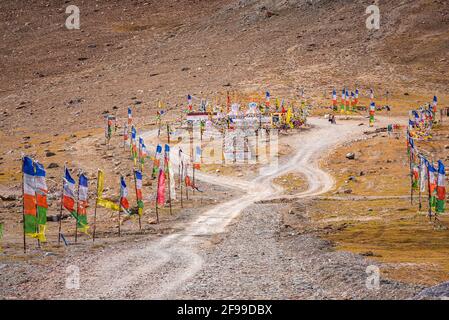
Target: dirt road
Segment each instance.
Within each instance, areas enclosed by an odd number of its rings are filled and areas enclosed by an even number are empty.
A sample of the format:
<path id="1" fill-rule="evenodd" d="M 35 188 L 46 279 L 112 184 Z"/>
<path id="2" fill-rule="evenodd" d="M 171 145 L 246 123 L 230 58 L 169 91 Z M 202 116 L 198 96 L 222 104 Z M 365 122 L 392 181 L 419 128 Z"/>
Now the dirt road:
<path id="1" fill-rule="evenodd" d="M 251 180 L 240 180 L 235 178 L 211 176 L 204 173 L 198 174 L 197 178 L 209 183 L 234 188 L 240 191 L 240 195 L 199 214 L 197 218 L 183 226 L 182 230 L 156 240 L 141 240 L 105 251 L 90 260 L 92 264 L 80 267 L 81 282 L 79 290 L 68 290 L 64 288 L 64 282 L 60 280 L 60 290 L 53 291 L 52 295 L 62 298 L 143 299 L 192 298 L 336 298 L 406 298 L 414 295 L 414 288 L 388 282 L 384 284 L 385 291 L 370 292 L 365 288 L 366 268 L 368 264 L 362 257 L 346 253 L 329 251 L 329 247 L 313 235 L 302 235 L 286 241 L 279 239 L 279 212 L 284 205 L 261 205 L 254 202 L 281 195 L 282 190 L 271 183 L 273 179 L 288 172 L 295 171 L 307 176 L 308 190 L 294 196 L 299 199 L 318 195 L 332 189 L 333 178 L 318 167 L 318 158 L 338 144 L 357 137 L 363 130 L 355 120 L 331 126 L 325 119 L 310 119 L 313 129 L 291 140 L 295 151 L 285 162 L 265 170 Z M 154 136 L 154 131 L 143 135 L 148 143 Z"/>

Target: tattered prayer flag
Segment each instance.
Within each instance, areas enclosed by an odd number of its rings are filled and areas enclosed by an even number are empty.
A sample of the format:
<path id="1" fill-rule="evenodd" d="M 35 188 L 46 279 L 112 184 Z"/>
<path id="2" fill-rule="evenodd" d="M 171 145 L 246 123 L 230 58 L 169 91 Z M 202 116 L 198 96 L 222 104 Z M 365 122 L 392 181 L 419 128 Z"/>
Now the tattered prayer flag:
<path id="1" fill-rule="evenodd" d="M 77 226 L 78 230 L 82 232 L 87 233 L 89 227 L 88 224 L 87 218 L 88 196 L 88 178 L 82 173 L 79 177 L 79 189 L 78 196 L 77 219 Z"/>
<path id="2" fill-rule="evenodd" d="M 128 125 L 126 122 L 124 125 L 124 131 L 123 135 L 124 139 L 124 142 L 127 142 L 128 140 Z"/>
<path id="3" fill-rule="evenodd" d="M 192 102 L 192 98 L 190 94 L 189 93 L 187 97 L 188 101 L 188 110 L 191 111 L 193 110 Z"/>
<path id="4" fill-rule="evenodd" d="M 374 125 L 374 121 L 376 121 L 374 119 L 376 107 L 374 102 L 373 101 L 370 105 L 369 112 L 369 125 L 372 126 Z"/>
<path id="5" fill-rule="evenodd" d="M 131 152 L 133 159 L 136 165 L 137 159 L 137 155 L 138 157 L 137 151 L 136 138 L 137 134 L 136 130 L 134 126 L 132 126 L 131 131 Z"/>
<path id="6" fill-rule="evenodd" d="M 414 163 L 412 163 L 412 187 L 414 190 L 418 190 L 419 184 L 419 170 L 418 166 Z"/>
<path id="7" fill-rule="evenodd" d="M 97 194 L 97 205 L 109 209 L 116 211 L 119 211 L 119 205 L 115 203 L 112 201 L 105 199 L 103 199 L 104 181 L 104 173 L 101 169 L 98 172 L 98 180 L 97 185 L 98 183 Z"/>
<path id="8" fill-rule="evenodd" d="M 441 160 L 439 161 L 438 162 L 438 172 L 437 187 L 436 208 L 436 212 L 439 213 L 444 213 L 445 209 L 446 192 L 445 187 L 445 167 Z"/>
<path id="9" fill-rule="evenodd" d="M 170 147 L 167 143 L 165 146 L 165 170 L 168 175 L 169 179 L 169 186 L 170 196 L 172 200 L 176 199 L 175 182 L 174 172 L 172 168 L 170 152 L 171 151 Z"/>
<path id="10" fill-rule="evenodd" d="M 437 96 L 434 96 L 432 106 L 432 110 L 434 114 L 436 114 L 437 108 L 437 103 L 438 101 Z"/>
<path id="11" fill-rule="evenodd" d="M 125 213 L 129 214 L 129 202 L 127 198 L 128 194 L 128 192 L 125 180 L 123 176 L 121 178 L 120 198 L 120 204 L 121 208 Z"/>
<path id="12" fill-rule="evenodd" d="M 420 156 L 420 190 L 421 192 L 425 192 L 427 184 L 427 167 L 426 162 L 427 160 L 423 157 Z"/>
<path id="13" fill-rule="evenodd" d="M 25 234 L 31 237 L 35 238 L 37 229 L 37 212 L 36 205 L 35 182 L 35 170 L 33 164 L 33 160 L 28 157 L 23 157 L 22 161 L 23 183 L 23 197 L 24 219 L 24 226 Z"/>
<path id="14" fill-rule="evenodd" d="M 42 242 L 46 242 L 45 231 L 46 231 L 47 213 L 48 206 L 47 201 L 47 197 L 48 189 L 46 183 L 46 172 L 43 165 L 36 161 L 35 164 L 36 175 L 35 178 L 37 210 L 37 233 L 38 239 Z"/>
<path id="15" fill-rule="evenodd" d="M 160 205 L 164 205 L 165 201 L 165 173 L 163 169 L 159 169 L 158 187 L 157 194 L 157 203 Z"/>
<path id="16" fill-rule="evenodd" d="M 72 215 L 75 211 L 75 186 L 76 182 L 75 181 L 71 176 L 69 171 L 68 168 L 65 168 L 65 174 L 63 180 L 63 205 L 65 209 L 67 209 Z"/>
<path id="17" fill-rule="evenodd" d="M 158 174 L 160 166 L 160 162 L 162 154 L 162 146 L 157 144 L 156 151 L 154 158 L 153 165 L 152 178 L 155 179 L 157 174 Z"/>
<path id="18" fill-rule="evenodd" d="M 202 154 L 201 148 L 200 146 L 196 146 L 195 151 L 194 159 L 194 163 L 193 164 L 194 168 L 199 170 L 201 166 L 201 152 Z"/>
<path id="19" fill-rule="evenodd" d="M 128 125 L 131 125 L 132 123 L 132 112 L 131 108 L 128 108 Z"/>
<path id="20" fill-rule="evenodd" d="M 427 164 L 428 169 L 429 183 L 429 203 L 431 207 L 435 207 L 436 205 L 436 200 L 435 193 L 437 184 L 436 183 L 435 176 L 436 170 L 433 165 L 429 161 Z"/>
<path id="21" fill-rule="evenodd" d="M 139 171 L 135 171 L 136 187 L 136 195 L 138 208 L 138 212 L 139 216 L 142 216 L 144 207 L 142 192 L 142 173 Z"/>
<path id="22" fill-rule="evenodd" d="M 293 128 L 294 126 L 292 121 L 293 111 L 292 113 L 292 109 L 293 108 L 289 107 L 286 115 L 286 124 L 290 126 L 290 128 Z"/>
<path id="23" fill-rule="evenodd" d="M 268 90 L 266 93 L 266 107 L 270 107 L 270 93 Z"/>

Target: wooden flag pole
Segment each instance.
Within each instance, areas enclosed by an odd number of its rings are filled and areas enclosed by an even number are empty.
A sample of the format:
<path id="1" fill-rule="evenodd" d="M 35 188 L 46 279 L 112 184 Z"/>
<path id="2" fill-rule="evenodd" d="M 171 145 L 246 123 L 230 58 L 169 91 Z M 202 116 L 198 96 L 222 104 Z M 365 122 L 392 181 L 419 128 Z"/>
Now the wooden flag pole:
<path id="1" fill-rule="evenodd" d="M 411 148 L 410 147 L 409 158 L 410 176 L 410 201 L 412 205 L 413 203 L 413 178 L 412 161 L 412 152 L 413 152 Z"/>
<path id="2" fill-rule="evenodd" d="M 169 125 L 168 122 L 166 126 L 167 130 L 167 143 L 170 144 L 170 132 Z"/>
<path id="3" fill-rule="evenodd" d="M 428 167 L 427 166 L 427 171 L 428 189 L 428 211 L 429 219 L 431 222 L 432 212 L 431 196 L 430 183 L 430 171 Z"/>
<path id="4" fill-rule="evenodd" d="M 121 185 L 122 175 L 120 178 L 120 190 L 119 188 L 120 192 L 119 204 L 118 221 L 118 232 L 119 238 L 121 235 L 121 207 L 122 209 L 121 202 L 122 198 L 121 189 Z"/>
<path id="5" fill-rule="evenodd" d="M 62 223 L 63 204 L 64 186 L 64 177 L 63 179 L 61 197 L 60 209 L 59 218 L 59 223 L 58 240 L 58 247 L 60 244 L 61 239 Z M 63 175 L 65 175 L 66 167 L 66 165 L 64 165 L 64 171 Z"/>
<path id="6" fill-rule="evenodd" d="M 142 229 L 141 224 L 141 215 L 139 213 L 139 206 L 138 201 L 139 201 L 138 197 L 137 186 L 137 181 L 136 172 L 134 169 L 134 178 L 136 194 L 136 198 L 138 207 L 139 225 L 139 230 L 141 230 Z M 143 179 L 143 176 L 142 177 Z"/>
<path id="7" fill-rule="evenodd" d="M 22 207 L 23 225 L 23 245 L 24 253 L 26 253 L 26 236 L 25 219 L 25 210 L 24 191 L 24 181 L 23 162 L 23 156 L 22 159 Z"/>
<path id="8" fill-rule="evenodd" d="M 36 215 L 36 222 L 35 231 L 37 235 L 39 232 L 39 211 L 37 207 L 37 200 L 35 205 Z M 37 239 L 37 245 L 39 249 L 41 248 L 41 244 L 38 236 Z"/>
<path id="9" fill-rule="evenodd" d="M 159 194 L 158 195 L 159 184 L 159 178 L 160 174 L 158 173 L 157 185 L 156 192 L 155 210 L 156 212 L 157 224 L 159 224 L 158 206 Z"/>
<path id="10" fill-rule="evenodd" d="M 79 185 L 79 181 L 78 179 L 78 183 L 77 198 L 77 206 L 76 210 L 75 227 L 75 243 L 77 243 L 77 236 L 78 228 L 79 210 L 79 191 L 80 187 Z M 80 175 L 82 174 L 81 172 Z"/>
<path id="11" fill-rule="evenodd" d="M 258 163 L 259 151 L 259 136 L 258 138 L 259 133 L 259 129 L 256 129 L 255 134 L 256 132 L 256 154 L 255 159 L 256 157 L 256 163 Z"/>
<path id="12" fill-rule="evenodd" d="M 193 189 L 192 193 L 195 194 L 195 165 L 194 163 L 192 167 L 193 172 L 192 181 L 193 185 Z"/>
<path id="13" fill-rule="evenodd" d="M 97 175 L 97 179 L 96 198 L 94 210 L 94 218 L 93 235 L 93 242 L 95 242 L 96 229 L 96 225 L 97 209 L 98 195 L 99 177 L 99 171 L 98 169 Z"/>
<path id="14" fill-rule="evenodd" d="M 172 214 L 172 208 L 171 191 L 171 182 L 169 165 L 168 165 L 170 160 L 169 155 L 168 157 L 167 152 L 165 152 L 165 157 L 167 157 L 167 161 L 168 183 L 168 187 L 169 205 L 169 210 L 171 216 Z"/>
<path id="15" fill-rule="evenodd" d="M 423 210 L 422 209 L 422 199 L 421 184 L 421 180 L 423 177 L 421 175 L 422 171 L 421 169 L 422 163 L 422 159 L 423 158 L 419 157 L 420 158 L 419 175 L 419 180 L 418 178 L 419 183 L 418 187 L 419 207 L 419 211 Z"/>
<path id="16" fill-rule="evenodd" d="M 127 128 L 127 125 L 125 121 L 124 126 L 124 134 L 123 143 L 123 147 L 126 151 L 126 144 L 125 135 L 126 137 L 128 132 Z"/>
<path id="17" fill-rule="evenodd" d="M 183 190 L 182 190 L 184 170 L 183 162 L 181 160 L 180 162 L 181 166 L 180 177 L 179 175 L 180 185 L 180 196 L 181 208 L 183 208 Z"/>
<path id="18" fill-rule="evenodd" d="M 188 201 L 189 200 L 188 193 L 188 187 L 186 184 L 186 200 Z M 186 168 L 186 177 L 188 174 L 188 165 Z"/>
<path id="19" fill-rule="evenodd" d="M 179 150 L 178 157 L 178 177 L 180 188 L 181 186 L 181 150 Z"/>

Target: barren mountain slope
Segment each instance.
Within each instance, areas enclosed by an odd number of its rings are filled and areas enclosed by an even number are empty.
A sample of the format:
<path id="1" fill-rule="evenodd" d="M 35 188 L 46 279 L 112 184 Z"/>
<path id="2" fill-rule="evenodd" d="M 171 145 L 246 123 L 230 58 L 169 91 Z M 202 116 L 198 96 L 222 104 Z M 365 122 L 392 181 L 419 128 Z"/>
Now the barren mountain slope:
<path id="1" fill-rule="evenodd" d="M 141 115 L 155 106 L 159 97 L 169 103 L 183 103 L 187 92 L 212 97 L 214 93 L 229 90 L 263 90 L 269 87 L 276 94 L 293 95 L 299 86 L 306 86 L 308 95 L 320 97 L 333 86 L 374 86 L 380 93 L 389 90 L 399 95 L 414 90 L 422 95 L 447 94 L 447 83 L 449 35 L 449 3 L 443 0 L 395 1 L 378 1 L 381 12 L 381 30 L 369 31 L 365 26 L 365 9 L 372 1 L 289 0 L 241 1 L 224 0 L 108 1 L 80 1 L 76 3 L 81 12 L 81 30 L 70 31 L 64 28 L 66 3 L 59 1 L 36 1 L 22 2 L 7 0 L 0 3 L 0 28 L 3 32 L 0 47 L 0 111 L 1 129 L 7 134 L 23 125 L 39 124 L 31 130 L 59 131 L 101 124 L 101 113 L 115 106 L 121 107 L 118 113 L 122 114 L 133 96 L 143 102 Z"/>

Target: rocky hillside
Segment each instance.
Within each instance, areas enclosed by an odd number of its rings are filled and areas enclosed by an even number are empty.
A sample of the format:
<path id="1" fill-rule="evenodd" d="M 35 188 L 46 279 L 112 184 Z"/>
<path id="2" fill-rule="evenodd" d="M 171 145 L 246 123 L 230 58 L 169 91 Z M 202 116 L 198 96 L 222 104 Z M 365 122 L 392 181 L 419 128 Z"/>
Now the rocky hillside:
<path id="1" fill-rule="evenodd" d="M 365 27 L 366 8 L 373 1 L 351 0 L 119 0 L 77 1 L 81 16 L 81 30 L 68 30 L 63 26 L 66 18 L 65 8 L 73 2 L 50 0 L 19 1 L 3 0 L 0 4 L 0 27 L 2 34 L 0 45 L 0 130 L 9 136 L 11 129 L 27 131 L 26 126 L 33 126 L 31 131 L 58 132 L 68 128 L 85 128 L 101 124 L 101 114 L 115 106 L 124 114 L 126 105 L 141 100 L 140 116 L 155 109 L 157 99 L 162 99 L 175 107 L 175 103 L 184 103 L 186 93 L 210 97 L 227 90 L 262 91 L 268 88 L 276 94 L 295 95 L 298 88 L 304 86 L 309 97 L 323 97 L 334 86 L 376 87 L 378 93 L 388 91 L 399 96 L 414 92 L 417 96 L 448 95 L 449 47 L 449 2 L 442 0 L 377 1 L 381 15 L 380 30 L 370 31 Z"/>

